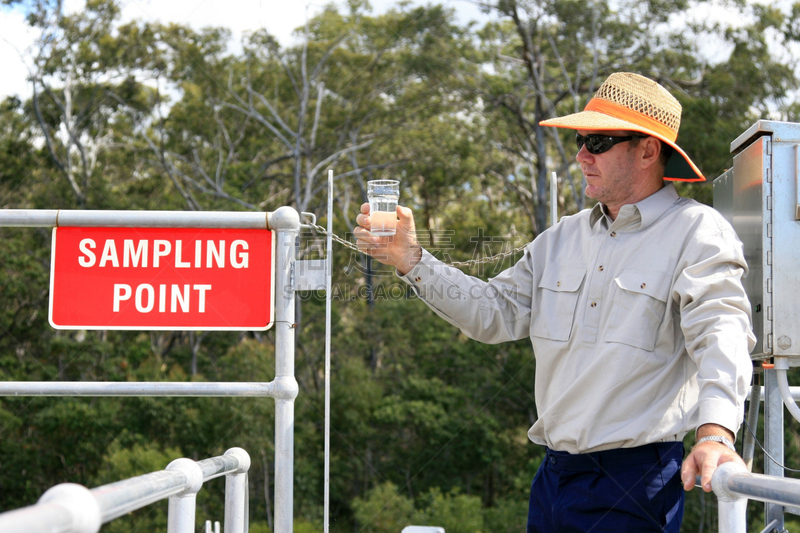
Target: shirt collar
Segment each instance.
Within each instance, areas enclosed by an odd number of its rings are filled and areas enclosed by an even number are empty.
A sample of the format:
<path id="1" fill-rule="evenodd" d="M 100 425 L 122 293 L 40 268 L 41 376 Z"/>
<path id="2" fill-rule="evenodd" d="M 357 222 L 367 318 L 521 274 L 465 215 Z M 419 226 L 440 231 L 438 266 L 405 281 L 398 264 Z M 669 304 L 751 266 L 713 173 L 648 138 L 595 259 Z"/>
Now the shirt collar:
<path id="1" fill-rule="evenodd" d="M 594 227 L 598 221 L 606 217 L 605 210 L 603 204 L 597 203 L 591 210 L 589 219 L 590 227 L 594 228 Z M 610 221 L 607 222 L 610 224 Z"/>
<path id="2" fill-rule="evenodd" d="M 679 197 L 673 183 L 669 182 L 655 193 L 635 204 L 623 206 L 614 222 L 625 225 L 638 223 L 640 230 L 644 229 L 658 219 Z M 590 226 L 593 228 L 598 221 L 606 217 L 606 210 L 602 203 L 598 203 L 592 208 L 589 219 Z M 609 226 L 612 221 L 608 220 Z"/>

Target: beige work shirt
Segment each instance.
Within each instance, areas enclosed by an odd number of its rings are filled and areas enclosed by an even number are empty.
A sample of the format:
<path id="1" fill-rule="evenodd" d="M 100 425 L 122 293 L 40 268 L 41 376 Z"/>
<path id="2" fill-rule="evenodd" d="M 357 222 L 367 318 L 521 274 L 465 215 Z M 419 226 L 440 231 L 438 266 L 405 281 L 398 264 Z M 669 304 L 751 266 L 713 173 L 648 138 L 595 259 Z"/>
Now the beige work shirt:
<path id="1" fill-rule="evenodd" d="M 563 452 L 583 453 L 680 439 L 704 423 L 717 423 L 736 433 L 743 415 L 743 403 L 753 370 L 749 355 L 756 341 L 751 330 L 749 302 L 740 280 L 747 270 L 742 246 L 730 224 L 714 209 L 679 196 L 671 183 L 637 204 L 623 206 L 614 222 L 604 214 L 601 204 L 561 220 L 527 246 L 522 260 L 487 283 L 444 264 L 425 251 L 420 262 L 403 279 L 410 283 L 418 296 L 435 312 L 471 338 L 491 344 L 530 337 L 536 361 L 535 399 L 539 417 L 527 434 L 532 441 Z"/>

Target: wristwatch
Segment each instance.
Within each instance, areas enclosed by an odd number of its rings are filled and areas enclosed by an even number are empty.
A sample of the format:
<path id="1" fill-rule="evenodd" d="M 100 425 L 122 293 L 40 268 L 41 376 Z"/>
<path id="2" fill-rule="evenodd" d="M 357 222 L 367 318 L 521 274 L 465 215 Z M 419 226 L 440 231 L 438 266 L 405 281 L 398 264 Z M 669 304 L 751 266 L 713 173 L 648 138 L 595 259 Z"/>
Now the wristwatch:
<path id="1" fill-rule="evenodd" d="M 712 435 L 703 437 L 696 441 L 696 444 L 699 444 L 703 442 L 710 441 L 718 442 L 726 446 L 736 454 L 736 450 L 734 444 L 727 438 L 723 436 L 715 435 Z"/>

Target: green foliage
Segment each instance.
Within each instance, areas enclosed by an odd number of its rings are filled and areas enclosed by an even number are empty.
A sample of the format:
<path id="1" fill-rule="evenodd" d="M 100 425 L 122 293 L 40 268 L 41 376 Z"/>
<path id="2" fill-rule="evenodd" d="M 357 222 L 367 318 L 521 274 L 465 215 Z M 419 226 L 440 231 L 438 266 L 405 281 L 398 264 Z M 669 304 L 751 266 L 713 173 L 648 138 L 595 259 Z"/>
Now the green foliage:
<path id="1" fill-rule="evenodd" d="M 517 533 L 525 530 L 527 521 L 528 505 L 528 500 L 525 494 L 520 494 L 519 497 L 502 499 L 495 502 L 494 506 L 484 509 L 484 531 L 496 533 Z"/>
<path id="2" fill-rule="evenodd" d="M 404 527 L 411 524 L 411 520 L 414 510 L 413 502 L 403 494 L 398 494 L 397 487 L 391 483 L 387 482 L 373 489 L 366 498 L 357 497 L 353 502 L 355 517 L 362 531 L 366 533 L 381 533 L 389 531 L 399 531 Z"/>
<path id="3" fill-rule="evenodd" d="M 449 494 L 443 494 L 437 489 L 433 489 L 422 498 L 424 507 L 415 514 L 414 522 L 442 527 L 448 532 L 459 533 L 478 533 L 483 530 L 483 518 L 480 498 L 476 496 L 470 496 L 462 494 L 456 489 Z"/>
<path id="4" fill-rule="evenodd" d="M 456 488 L 447 494 L 435 487 L 416 498 L 416 503 L 402 494 L 394 484 L 388 482 L 373 488 L 365 498 L 357 498 L 352 502 L 359 531 L 374 533 L 389 533 L 402 530 L 405 526 L 414 524 L 442 527 L 449 533 L 479 533 L 483 531 L 491 531 L 496 533 L 515 532 L 524 530 L 527 513 L 527 501 L 511 501 L 501 500 L 495 506 L 483 509 L 480 497 L 463 494 Z"/>
<path id="5" fill-rule="evenodd" d="M 125 439 L 118 439 L 111 443 L 106 454 L 103 458 L 102 465 L 92 481 L 92 486 L 98 486 L 164 469 L 166 465 L 174 459 L 183 456 L 178 448 L 169 448 L 162 450 L 153 443 L 143 444 L 138 443 L 128 448 L 124 448 L 120 441 Z M 104 530 L 113 533 L 141 532 L 150 531 L 166 531 L 167 523 L 166 502 L 161 502 L 148 508 L 131 513 L 104 526 Z"/>

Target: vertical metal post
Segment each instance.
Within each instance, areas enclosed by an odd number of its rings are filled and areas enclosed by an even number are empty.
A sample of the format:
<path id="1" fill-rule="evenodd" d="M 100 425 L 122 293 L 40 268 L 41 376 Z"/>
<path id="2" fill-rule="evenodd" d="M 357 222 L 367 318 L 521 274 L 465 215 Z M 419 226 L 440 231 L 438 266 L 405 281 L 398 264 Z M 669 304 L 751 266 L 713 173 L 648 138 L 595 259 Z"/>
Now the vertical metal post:
<path id="1" fill-rule="evenodd" d="M 293 533 L 293 444 L 294 422 L 294 400 L 297 395 L 297 385 L 294 374 L 295 324 L 295 244 L 298 236 L 300 223 L 297 211 L 287 206 L 280 208 L 270 215 L 269 228 L 276 230 L 276 307 L 275 311 L 276 345 L 276 383 L 280 384 L 280 390 L 275 397 L 275 502 L 274 533 Z"/>
<path id="2" fill-rule="evenodd" d="M 747 529 L 746 513 L 747 499 L 731 491 L 731 479 L 738 474 L 749 474 L 746 468 L 736 463 L 731 462 L 722 464 L 717 468 L 712 477 L 712 486 L 718 501 L 718 533 L 746 533 Z"/>
<path id="3" fill-rule="evenodd" d="M 784 459 L 783 424 L 783 402 L 777 380 L 777 371 L 773 369 L 764 369 L 764 409 L 765 413 L 764 438 L 766 452 L 771 456 L 774 461 L 768 457 L 764 457 L 765 475 L 784 477 L 783 467 L 775 463 L 783 464 Z M 773 503 L 765 503 L 765 524 L 775 523 L 776 531 L 784 531 L 784 506 Z"/>
<path id="4" fill-rule="evenodd" d="M 182 492 L 169 498 L 167 533 L 195 533 L 196 496 L 203 483 L 203 472 L 199 465 L 190 459 L 182 458 L 172 461 L 165 470 L 176 470 L 184 474 L 187 480 L 186 484 L 187 488 Z"/>
<path id="5" fill-rule="evenodd" d="M 748 499 L 743 498 L 739 498 L 734 500 L 726 501 L 722 499 L 718 499 L 718 533 L 746 533 L 746 511 Z"/>
<path id="6" fill-rule="evenodd" d="M 234 455 L 239 461 L 239 466 L 236 471 L 226 474 L 225 496 L 224 533 L 246 533 L 247 527 L 247 475 L 251 462 L 249 455 L 246 451 L 240 448 L 231 448 L 225 452 L 225 455 Z M 219 529 L 217 523 L 217 533 Z"/>
<path id="7" fill-rule="evenodd" d="M 557 199 L 557 195 L 558 185 L 557 176 L 556 172 L 552 172 L 551 176 L 550 185 L 550 202 L 551 222 L 550 227 L 554 226 L 558 222 L 557 215 L 558 206 Z"/>
<path id="8" fill-rule="evenodd" d="M 169 497 L 168 512 L 168 520 L 167 533 L 194 533 L 196 506 L 196 492 L 182 495 Z"/>
<path id="9" fill-rule="evenodd" d="M 325 354 L 324 372 L 325 384 L 324 413 L 324 492 L 323 497 L 324 501 L 323 518 L 323 533 L 329 533 L 329 519 L 330 461 L 330 409 L 331 337 L 332 269 L 333 204 L 333 170 L 328 170 L 328 211 L 326 253 L 326 289 Z"/>
<path id="10" fill-rule="evenodd" d="M 761 387 L 758 373 L 754 373 L 753 377 L 748 409 L 746 417 L 746 426 L 743 430 L 743 448 L 742 457 L 747 467 L 748 471 L 752 471 L 755 448 L 755 436 L 757 433 L 758 421 L 760 409 L 761 397 Z"/>

